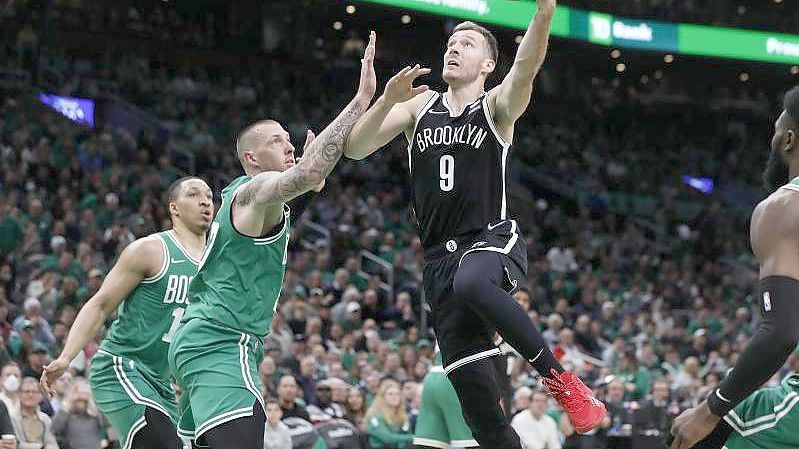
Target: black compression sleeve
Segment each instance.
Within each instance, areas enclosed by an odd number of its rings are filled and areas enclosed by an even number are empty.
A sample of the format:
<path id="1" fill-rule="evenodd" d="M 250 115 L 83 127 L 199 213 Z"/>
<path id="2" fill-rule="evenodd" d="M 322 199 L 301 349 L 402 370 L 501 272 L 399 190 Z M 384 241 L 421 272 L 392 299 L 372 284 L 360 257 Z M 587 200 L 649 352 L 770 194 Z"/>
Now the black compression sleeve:
<path id="1" fill-rule="evenodd" d="M 709 409 L 716 415 L 722 417 L 741 401 L 767 381 L 784 363 L 799 341 L 799 281 L 785 276 L 768 276 L 759 282 L 759 297 L 762 320 L 756 332 L 729 375 L 708 398 Z"/>

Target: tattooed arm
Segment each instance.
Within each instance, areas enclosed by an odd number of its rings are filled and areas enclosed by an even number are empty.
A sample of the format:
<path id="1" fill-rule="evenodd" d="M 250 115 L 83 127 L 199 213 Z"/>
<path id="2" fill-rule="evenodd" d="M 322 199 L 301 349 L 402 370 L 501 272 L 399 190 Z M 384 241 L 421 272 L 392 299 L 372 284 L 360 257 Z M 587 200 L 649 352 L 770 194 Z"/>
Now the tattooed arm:
<path id="1" fill-rule="evenodd" d="M 303 155 L 298 163 L 283 172 L 266 172 L 256 175 L 236 196 L 233 214 L 234 225 L 239 231 L 252 236 L 260 236 L 282 222 L 283 204 L 288 201 L 316 187 L 330 174 L 343 154 L 345 142 L 353 127 L 367 109 L 376 91 L 376 78 L 373 64 L 376 38 L 373 31 L 362 61 L 360 84 L 355 98 L 349 103 L 335 120 L 316 137 L 309 131 Z"/>

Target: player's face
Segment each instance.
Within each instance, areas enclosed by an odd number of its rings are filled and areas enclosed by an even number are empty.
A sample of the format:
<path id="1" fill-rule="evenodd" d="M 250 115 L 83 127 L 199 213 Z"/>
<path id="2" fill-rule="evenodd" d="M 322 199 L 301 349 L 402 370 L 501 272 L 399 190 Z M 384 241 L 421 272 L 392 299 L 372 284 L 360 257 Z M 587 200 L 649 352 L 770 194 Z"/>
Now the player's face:
<path id="1" fill-rule="evenodd" d="M 444 56 L 443 78 L 449 85 L 456 84 L 466 84 L 474 81 L 482 74 L 486 76 L 493 70 L 495 62 L 490 58 L 486 41 L 481 33 L 471 30 L 462 30 L 454 33 L 447 42 L 447 46 Z"/>
<path id="2" fill-rule="evenodd" d="M 775 123 L 775 132 L 772 138 L 770 152 L 765 171 L 763 175 L 763 180 L 769 190 L 774 190 L 788 182 L 788 166 L 785 160 L 785 152 L 791 149 L 795 146 L 796 133 L 791 127 L 791 119 L 784 110 L 783 112 Z"/>
<path id="3" fill-rule="evenodd" d="M 211 189 L 202 179 L 190 179 L 183 182 L 177 200 L 173 203 L 174 207 L 174 216 L 192 229 L 197 229 L 203 232 L 209 230 L 213 219 L 214 213 L 213 194 Z"/>
<path id="4" fill-rule="evenodd" d="M 264 125 L 262 132 L 262 140 L 254 152 L 254 156 L 259 165 L 266 171 L 277 171 L 282 172 L 296 164 L 294 153 L 295 147 L 291 144 L 289 134 L 281 125 L 274 123 Z"/>

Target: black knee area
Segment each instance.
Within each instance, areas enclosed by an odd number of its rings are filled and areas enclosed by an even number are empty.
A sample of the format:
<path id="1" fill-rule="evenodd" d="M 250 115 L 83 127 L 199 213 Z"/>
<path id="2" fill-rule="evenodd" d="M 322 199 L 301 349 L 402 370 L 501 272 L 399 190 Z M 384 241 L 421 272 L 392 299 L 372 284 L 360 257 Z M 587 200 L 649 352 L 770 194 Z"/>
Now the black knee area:
<path id="1" fill-rule="evenodd" d="M 200 444 L 206 445 L 211 449 L 228 449 L 232 448 L 243 449 L 263 449 L 264 445 L 264 434 L 266 422 L 265 411 L 258 401 L 254 402 L 252 416 L 238 418 L 219 425 L 209 430 L 202 436 Z"/>
<path id="2" fill-rule="evenodd" d="M 510 425 L 500 405 L 501 390 L 496 377 L 494 361 L 489 358 L 467 364 L 449 372 L 448 377 L 455 388 L 462 406 L 464 417 L 480 447 L 488 448 L 521 449 L 521 444 L 519 438 Z"/>
<path id="3" fill-rule="evenodd" d="M 183 445 L 177 434 L 177 430 L 171 419 L 161 412 L 148 406 L 145 411 L 145 419 L 147 424 L 140 430 L 134 436 L 131 447 L 134 449 L 182 449 Z"/>

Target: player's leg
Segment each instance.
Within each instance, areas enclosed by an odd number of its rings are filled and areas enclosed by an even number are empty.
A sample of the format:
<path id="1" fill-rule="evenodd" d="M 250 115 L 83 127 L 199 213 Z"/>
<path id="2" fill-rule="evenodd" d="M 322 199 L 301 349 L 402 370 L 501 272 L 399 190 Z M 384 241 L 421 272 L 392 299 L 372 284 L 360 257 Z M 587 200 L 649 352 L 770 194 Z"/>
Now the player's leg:
<path id="1" fill-rule="evenodd" d="M 129 359 L 104 353 L 98 353 L 92 361 L 90 372 L 90 384 L 98 409 L 104 413 L 119 435 L 121 445 L 123 449 L 143 447 L 158 449 L 174 449 L 182 447 L 173 420 L 176 415 L 174 404 L 174 397 L 167 397 L 164 388 L 158 388 L 149 377 L 137 369 L 135 363 Z M 154 443 L 143 446 L 135 446 L 137 438 L 142 433 L 156 432 L 161 436 Z M 155 423 L 155 427 L 151 427 L 151 423 Z"/>
<path id="2" fill-rule="evenodd" d="M 452 282 L 458 267 L 459 259 L 456 255 L 425 264 L 424 274 L 425 292 L 433 312 L 433 325 L 440 347 L 446 374 L 457 393 L 464 417 L 481 447 L 492 448 L 521 449 L 519 439 L 508 423 L 499 405 L 500 395 L 494 376 L 495 368 L 489 359 L 501 353 L 492 340 L 493 331 L 488 328 L 485 321 L 469 307 L 452 297 Z M 447 414 L 453 413 L 447 409 Z"/>
<path id="3" fill-rule="evenodd" d="M 172 420 L 160 412 L 152 408 L 148 407 L 144 413 L 146 425 L 134 435 L 132 442 L 131 449 L 149 449 L 153 448 L 172 449 L 183 449 L 183 444 L 177 434 L 176 428 Z"/>
<path id="4" fill-rule="evenodd" d="M 263 449 L 264 445 L 264 432 L 266 421 L 264 410 L 260 403 L 255 401 L 252 407 L 252 416 L 238 418 L 221 424 L 208 430 L 203 436 L 204 442 L 212 449 L 238 448 L 239 449 Z"/>
<path id="5" fill-rule="evenodd" d="M 231 447 L 263 449 L 264 413 L 257 367 L 264 352 L 257 338 L 247 334 L 237 334 L 203 320 L 191 320 L 183 325 L 176 334 L 170 348 L 172 368 L 183 387 L 183 393 L 189 402 L 192 420 L 196 424 L 194 432 L 195 447 L 208 447 L 212 449 L 226 449 Z M 242 440 L 244 434 L 261 436 L 254 439 Z M 230 435 L 239 435 L 235 440 L 230 440 Z M 218 428 L 224 430 L 212 432 Z"/>
<path id="6" fill-rule="evenodd" d="M 501 336 L 506 341 L 531 363 L 541 375 L 550 376 L 553 370 L 559 374 L 563 369 L 549 349 L 544 338 L 521 307 L 503 287 L 505 279 L 505 265 L 500 253 L 491 251 L 475 251 L 465 255 L 456 273 L 453 286 L 456 296 L 485 320 L 497 329 Z"/>
<path id="7" fill-rule="evenodd" d="M 518 436 L 509 424 L 500 405 L 501 392 L 495 377 L 495 368 L 493 362 L 490 358 L 484 358 L 460 366 L 450 371 L 448 376 L 457 394 L 463 410 L 463 415 L 480 447 L 489 448 L 521 449 L 521 443 Z"/>
<path id="8" fill-rule="evenodd" d="M 424 379 L 421 402 L 414 435 L 413 443 L 416 447 L 448 449 L 450 438 L 446 418 L 447 414 L 455 414 L 455 409 L 445 410 L 441 408 L 439 398 L 442 394 L 440 380 L 448 382 L 443 373 L 435 373 L 431 372 Z M 454 391 L 451 392 L 457 404 L 457 398 Z M 460 409 L 460 404 L 456 410 Z"/>

